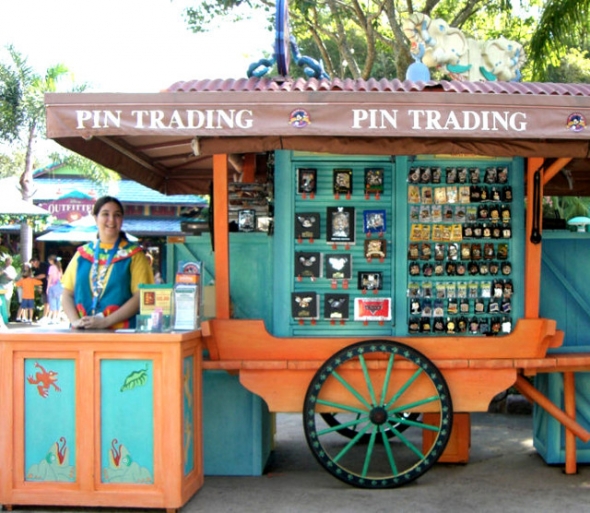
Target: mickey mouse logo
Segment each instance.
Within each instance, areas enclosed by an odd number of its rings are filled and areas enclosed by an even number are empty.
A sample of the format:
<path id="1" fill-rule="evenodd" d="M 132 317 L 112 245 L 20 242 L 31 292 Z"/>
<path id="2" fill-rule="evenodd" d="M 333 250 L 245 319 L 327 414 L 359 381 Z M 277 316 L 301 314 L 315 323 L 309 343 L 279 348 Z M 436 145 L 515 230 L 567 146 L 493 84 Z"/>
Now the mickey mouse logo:
<path id="1" fill-rule="evenodd" d="M 310 115 L 303 109 L 297 109 L 292 111 L 289 118 L 289 124 L 296 128 L 303 128 L 311 124 Z"/>
<path id="2" fill-rule="evenodd" d="M 578 113 L 572 113 L 567 120 L 567 128 L 574 132 L 579 132 L 583 131 L 586 127 L 586 122 L 585 118 L 582 114 Z"/>

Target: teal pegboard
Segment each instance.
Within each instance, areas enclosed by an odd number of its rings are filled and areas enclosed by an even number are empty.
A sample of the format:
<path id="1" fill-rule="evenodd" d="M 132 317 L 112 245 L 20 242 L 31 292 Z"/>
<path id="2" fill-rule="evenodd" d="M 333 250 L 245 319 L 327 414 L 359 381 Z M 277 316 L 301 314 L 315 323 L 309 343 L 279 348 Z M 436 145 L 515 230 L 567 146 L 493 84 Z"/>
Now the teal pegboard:
<path id="1" fill-rule="evenodd" d="M 511 277 L 514 287 L 511 317 L 514 324 L 524 311 L 524 212 L 523 159 L 462 158 L 439 156 L 402 157 L 366 156 L 335 156 L 279 151 L 275 160 L 276 196 L 274 251 L 273 316 L 274 336 L 407 336 L 409 315 L 408 298 L 408 242 L 409 238 L 408 173 L 412 166 L 449 165 L 485 168 L 489 166 L 508 166 L 510 170 L 510 183 L 513 192 L 510 249 Z M 357 288 L 357 271 L 362 270 L 378 270 L 383 275 L 383 288 L 375 297 L 390 297 L 392 306 L 392 319 L 383 323 L 354 321 L 352 305 L 349 309 L 349 319 L 343 323 L 331 322 L 324 318 L 324 300 L 326 295 L 334 292 L 334 284 L 323 276 L 317 279 L 295 276 L 295 256 L 300 251 L 322 253 L 322 258 L 334 251 L 349 253 L 353 261 L 352 277 L 345 291 L 340 282 L 336 284 L 336 291 L 349 294 L 351 304 L 362 293 Z M 363 212 L 369 209 L 384 209 L 387 217 L 387 257 L 383 263 L 367 263 L 363 251 Z M 329 209 L 337 206 L 355 208 L 356 241 L 347 248 L 343 243 L 334 249 L 327 242 Z M 292 313 L 292 292 L 311 292 L 319 297 L 318 318 L 314 322 L 297 320 Z M 320 236 L 311 243 L 307 240 L 298 240 L 295 235 L 294 218 L 296 213 L 319 213 L 321 217 Z M 383 168 L 385 180 L 383 193 L 377 201 L 375 197 L 364 198 L 364 171 L 372 167 Z M 333 189 L 333 173 L 335 169 L 350 169 L 352 173 L 352 194 L 336 196 Z M 312 168 L 316 175 L 316 189 L 313 195 L 303 194 L 298 190 L 301 172 Z"/>

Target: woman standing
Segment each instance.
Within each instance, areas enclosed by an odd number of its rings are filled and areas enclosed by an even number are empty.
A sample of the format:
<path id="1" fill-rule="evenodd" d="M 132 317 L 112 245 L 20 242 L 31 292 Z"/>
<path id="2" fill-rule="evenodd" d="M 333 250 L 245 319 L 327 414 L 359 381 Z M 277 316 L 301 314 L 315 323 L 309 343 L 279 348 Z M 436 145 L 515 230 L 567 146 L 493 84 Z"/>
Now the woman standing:
<path id="1" fill-rule="evenodd" d="M 60 319 L 59 319 L 61 308 L 61 297 L 63 290 L 61 283 L 61 279 L 63 274 L 61 265 L 60 258 L 55 255 L 51 255 L 48 257 L 49 267 L 47 281 L 47 296 L 49 304 L 48 323 L 51 324 L 59 324 Z"/>
<path id="2" fill-rule="evenodd" d="M 144 283 L 153 284 L 153 273 L 141 246 L 131 243 L 121 229 L 123 224 L 124 210 L 120 200 L 110 196 L 104 196 L 97 200 L 92 211 L 98 230 L 97 240 L 79 248 L 64 273 L 62 284 L 64 289 L 62 299 L 63 309 L 74 329 L 135 328 L 135 317 L 139 309 L 139 284 Z"/>

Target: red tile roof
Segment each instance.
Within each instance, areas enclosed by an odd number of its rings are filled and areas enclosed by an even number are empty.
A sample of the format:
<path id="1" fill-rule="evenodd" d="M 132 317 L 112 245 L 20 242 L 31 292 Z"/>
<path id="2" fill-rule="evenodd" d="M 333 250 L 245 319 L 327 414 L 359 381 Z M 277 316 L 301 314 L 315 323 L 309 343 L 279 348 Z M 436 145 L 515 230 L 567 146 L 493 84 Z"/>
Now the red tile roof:
<path id="1" fill-rule="evenodd" d="M 261 92 L 267 91 L 272 92 L 284 91 L 288 92 L 335 91 L 358 92 L 368 91 L 373 92 L 437 92 L 476 93 L 542 95 L 590 96 L 590 84 L 543 83 L 527 82 L 498 82 L 486 81 L 479 82 L 441 81 L 418 82 L 383 79 L 378 80 L 372 78 L 367 80 L 357 79 L 311 79 L 253 78 L 227 79 L 180 81 L 173 84 L 163 92 L 246 92 L 250 91 Z"/>

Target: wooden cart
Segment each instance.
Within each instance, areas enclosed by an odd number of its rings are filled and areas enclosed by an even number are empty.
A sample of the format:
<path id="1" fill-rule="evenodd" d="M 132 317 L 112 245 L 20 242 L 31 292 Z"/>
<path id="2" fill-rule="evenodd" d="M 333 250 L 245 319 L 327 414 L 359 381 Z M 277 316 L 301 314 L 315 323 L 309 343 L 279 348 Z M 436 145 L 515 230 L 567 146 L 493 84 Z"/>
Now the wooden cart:
<path id="1" fill-rule="evenodd" d="M 585 124 L 590 115 L 590 89 L 580 85 L 433 82 L 292 80 L 286 79 L 179 82 L 163 93 L 145 95 L 47 94 L 48 135 L 64 146 L 166 194 L 206 192 L 213 176 L 216 313 L 203 327 L 203 339 L 211 357 L 202 367 L 238 371 L 242 385 L 264 398 L 272 412 L 303 412 L 305 433 L 315 457 L 330 472 L 347 483 L 368 488 L 394 487 L 416 479 L 440 458 L 451 435 L 454 418 L 464 425 L 467 413 L 486 410 L 493 396 L 513 385 L 553 414 L 568 428 L 566 471 L 575 472 L 575 446 L 572 435 L 588 440 L 590 435 L 574 421 L 573 371 L 589 368 L 586 355 L 548 356 L 564 340 L 554 321 L 539 317 L 542 225 L 541 204 L 544 188 L 573 159 L 586 163 L 589 133 Z M 518 184 L 526 183 L 526 193 L 519 197 L 521 213 L 525 195 L 530 206 L 519 220 L 521 307 L 506 335 L 493 336 L 397 334 L 390 336 L 377 329 L 354 335 L 339 335 L 339 331 L 281 335 L 281 320 L 269 331 L 262 320 L 231 318 L 228 210 L 228 185 L 235 173 L 241 182 L 256 181 L 256 155 L 274 151 L 337 155 L 342 163 L 360 156 L 378 157 L 434 155 L 522 158 Z M 565 372 L 565 413 L 533 389 L 525 378 L 538 372 Z M 275 239 L 291 229 L 294 198 L 285 195 L 275 201 L 283 225 L 275 224 Z M 282 288 L 277 307 L 288 311 L 290 288 L 284 285 L 285 271 L 292 283 L 292 271 L 284 267 L 274 277 L 274 289 Z M 291 243 L 277 245 L 276 261 L 291 260 Z M 405 195 L 399 193 L 391 201 L 392 208 L 405 207 Z M 395 259 L 406 262 L 399 247 Z"/>
<path id="2" fill-rule="evenodd" d="M 451 435 L 454 418 L 458 419 L 457 433 L 462 432 L 464 449 L 458 461 L 466 461 L 465 446 L 468 450 L 469 412 L 486 411 L 494 396 L 512 386 L 544 408 L 568 428 L 566 472 L 571 473 L 576 469 L 574 435 L 588 442 L 590 434 L 575 421 L 574 370 L 584 369 L 590 358 L 583 355 L 547 355 L 548 349 L 560 347 L 564 334 L 556 329 L 555 321 L 538 317 L 540 277 L 540 247 L 535 236 L 527 237 L 526 246 L 525 279 L 526 289 L 524 314 L 509 335 L 486 337 L 453 336 L 359 337 L 278 337 L 270 335 L 261 320 L 230 319 L 228 240 L 227 223 L 222 213 L 227 210 L 224 179 L 216 179 L 215 214 L 217 309 L 215 318 L 205 323 L 203 333 L 210 357 L 203 368 L 237 371 L 243 386 L 262 397 L 273 412 L 302 412 L 306 437 L 310 448 L 319 463 L 338 479 L 355 486 L 370 488 L 396 487 L 414 480 L 428 470 L 443 454 Z M 533 387 L 525 377 L 540 372 L 559 372 L 565 373 L 566 412 L 562 411 Z M 543 159 L 528 159 L 529 198 L 539 194 L 535 184 Z M 528 235 L 535 232 L 534 209 L 529 209 L 526 221 Z M 215 159 L 217 177 L 226 177 L 224 156 Z M 548 180 L 555 169 L 544 172 Z"/>

